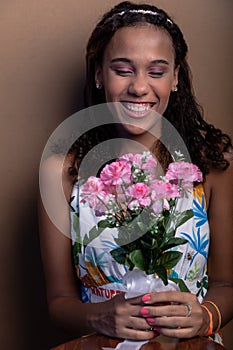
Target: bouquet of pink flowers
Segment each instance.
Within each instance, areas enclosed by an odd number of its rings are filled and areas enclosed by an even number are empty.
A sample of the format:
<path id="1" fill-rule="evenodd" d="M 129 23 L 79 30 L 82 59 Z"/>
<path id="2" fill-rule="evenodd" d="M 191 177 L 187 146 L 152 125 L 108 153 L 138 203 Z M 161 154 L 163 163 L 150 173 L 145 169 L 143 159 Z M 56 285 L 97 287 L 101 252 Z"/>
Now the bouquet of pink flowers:
<path id="1" fill-rule="evenodd" d="M 171 248 L 186 243 L 186 240 L 175 236 L 176 229 L 194 215 L 191 209 L 179 213 L 176 209 L 177 199 L 185 195 L 186 191 L 192 190 L 194 182 L 202 182 L 202 172 L 193 164 L 182 161 L 175 161 L 169 164 L 166 174 L 156 179 L 157 161 L 148 151 L 142 154 L 125 154 L 113 162 L 105 166 L 98 177 L 91 176 L 83 186 L 81 195 L 83 203 L 87 203 L 95 212 L 95 216 L 104 216 L 104 219 L 98 222 L 98 227 L 100 231 L 107 227 L 111 228 L 118 227 L 118 237 L 114 239 L 119 246 L 110 253 L 117 262 L 128 266 L 130 271 L 135 267 L 143 271 L 147 274 L 156 274 L 161 278 L 165 285 L 168 283 L 167 271 L 176 265 L 181 258 L 182 252 L 172 251 Z M 186 290 L 183 282 L 177 279 L 180 289 Z"/>

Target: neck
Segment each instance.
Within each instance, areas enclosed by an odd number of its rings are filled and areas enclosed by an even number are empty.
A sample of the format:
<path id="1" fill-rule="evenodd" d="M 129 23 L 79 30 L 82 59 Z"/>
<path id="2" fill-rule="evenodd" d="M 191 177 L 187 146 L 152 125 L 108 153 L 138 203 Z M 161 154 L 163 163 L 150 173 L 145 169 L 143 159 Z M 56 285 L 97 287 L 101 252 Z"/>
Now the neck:
<path id="1" fill-rule="evenodd" d="M 121 125 L 119 124 L 117 127 L 117 135 L 120 139 L 120 150 L 124 150 L 120 153 L 141 153 L 145 151 L 149 151 L 154 154 L 156 155 L 156 151 L 159 138 L 159 136 L 154 133 L 150 131 L 145 131 L 136 135 L 129 132 Z"/>

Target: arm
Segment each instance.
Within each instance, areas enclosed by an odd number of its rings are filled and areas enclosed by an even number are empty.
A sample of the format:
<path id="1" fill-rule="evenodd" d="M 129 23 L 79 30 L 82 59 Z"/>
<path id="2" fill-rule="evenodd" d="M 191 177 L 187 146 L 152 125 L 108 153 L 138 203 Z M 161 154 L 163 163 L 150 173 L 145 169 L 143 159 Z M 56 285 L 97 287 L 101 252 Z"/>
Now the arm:
<path id="1" fill-rule="evenodd" d="M 50 314 L 55 323 L 62 327 L 66 328 L 69 332 L 79 335 L 89 331 L 88 327 L 83 320 L 79 319 L 82 305 L 80 297 L 79 288 L 73 270 L 71 256 L 71 241 L 69 237 L 70 226 L 69 219 L 69 208 L 68 203 L 72 188 L 72 182 L 68 175 L 69 159 L 63 165 L 63 158 L 59 156 L 54 156 L 45 161 L 41 169 L 41 180 L 40 187 L 43 198 L 43 204 L 40 196 L 39 201 L 39 214 L 40 234 L 41 252 L 46 282 L 46 286 L 48 305 Z M 61 187 L 61 178 L 64 191 L 65 199 L 58 189 Z M 83 325 L 82 329 L 74 325 Z"/>
<path id="2" fill-rule="evenodd" d="M 45 274 L 48 304 L 49 310 L 51 317 L 57 325 L 65 329 L 70 333 L 76 336 L 80 336 L 88 333 L 97 332 L 114 337 L 145 340 L 153 338 L 154 332 L 148 330 L 148 325 L 144 318 L 142 318 L 140 313 L 141 307 L 138 303 L 138 299 L 125 300 L 123 295 L 118 295 L 111 300 L 104 303 L 96 303 L 82 304 L 79 287 L 72 263 L 72 256 L 70 235 L 69 208 L 68 204 L 73 184 L 68 172 L 70 162 L 68 158 L 63 162 L 62 157 L 56 156 L 45 161 L 41 169 L 41 181 L 43 200 L 39 199 L 40 236 L 41 246 L 41 251 Z"/>
<path id="3" fill-rule="evenodd" d="M 233 273 L 232 269 L 233 263 L 233 237 L 232 233 L 233 229 L 233 162 L 231 162 L 230 166 L 225 172 L 212 172 L 209 176 L 206 188 L 207 195 L 209 192 L 209 205 L 208 214 L 211 234 L 209 258 L 208 268 L 209 272 L 209 288 L 204 300 L 211 300 L 219 307 L 222 317 L 222 327 L 233 317 L 233 306 L 231 301 L 233 296 Z M 215 330 L 218 322 L 218 317 L 214 308 L 206 304 L 213 314 L 213 324 Z"/>

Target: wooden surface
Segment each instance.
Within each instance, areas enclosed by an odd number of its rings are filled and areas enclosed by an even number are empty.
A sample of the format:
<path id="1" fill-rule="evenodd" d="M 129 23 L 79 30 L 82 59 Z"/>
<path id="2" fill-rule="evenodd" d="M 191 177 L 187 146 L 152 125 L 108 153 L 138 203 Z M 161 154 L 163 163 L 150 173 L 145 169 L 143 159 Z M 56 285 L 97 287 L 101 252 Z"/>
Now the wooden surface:
<path id="1" fill-rule="evenodd" d="M 171 340 L 171 339 L 160 336 L 154 339 L 153 342 L 148 343 L 142 346 L 140 350 L 222 350 L 226 349 L 220 345 L 208 339 L 204 338 L 197 338 L 181 340 L 179 341 L 176 339 Z M 102 350 L 102 347 L 109 347 L 115 348 L 120 341 L 116 339 L 109 338 L 102 335 L 91 335 L 83 337 L 68 342 L 50 350 Z"/>

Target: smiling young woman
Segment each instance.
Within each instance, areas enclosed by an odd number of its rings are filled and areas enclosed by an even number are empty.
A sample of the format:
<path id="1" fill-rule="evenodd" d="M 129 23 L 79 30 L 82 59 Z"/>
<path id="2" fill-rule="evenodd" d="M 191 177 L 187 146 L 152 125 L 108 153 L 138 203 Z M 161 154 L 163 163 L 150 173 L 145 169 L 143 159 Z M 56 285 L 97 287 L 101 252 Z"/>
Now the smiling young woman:
<path id="1" fill-rule="evenodd" d="M 188 285 L 191 293 L 177 291 L 159 292 L 131 299 L 125 299 L 122 290 L 123 269 L 112 258 L 106 247 L 106 236 L 100 250 L 93 247 L 82 247 L 62 234 L 50 220 L 42 202 L 40 206 L 41 248 L 46 278 L 49 309 L 52 317 L 57 323 L 77 336 L 93 332 L 104 334 L 113 337 L 137 340 L 148 340 L 159 334 L 155 330 L 168 337 L 182 338 L 209 335 L 217 342 L 222 342 L 218 329 L 229 321 L 233 314 L 233 306 L 228 301 L 232 299 L 233 278 L 230 266 L 232 266 L 232 200 L 233 196 L 232 175 L 232 146 L 230 138 L 204 120 L 193 94 L 188 65 L 186 59 L 187 47 L 180 29 L 164 11 L 151 5 L 122 2 L 106 13 L 97 25 L 88 42 L 86 59 L 87 69 L 85 93 L 86 105 L 91 106 L 107 102 L 116 104 L 117 129 L 105 124 L 84 134 L 71 146 L 64 164 L 57 155 L 46 160 L 42 168 L 42 177 L 51 196 L 55 195 L 54 210 L 75 236 L 76 218 L 80 215 L 80 228 L 85 231 L 88 224 L 93 224 L 91 219 L 82 214 L 79 197 L 82 185 L 77 182 L 79 165 L 86 154 L 97 145 L 109 139 L 122 137 L 135 140 L 140 143 L 156 156 L 165 170 L 171 161 L 169 151 L 153 137 L 149 137 L 151 131 L 156 125 L 155 113 L 161 115 L 176 129 L 186 145 L 192 162 L 199 167 L 203 174 L 203 183 L 193 191 L 188 209 L 192 210 L 194 215 L 183 229 L 177 230 L 176 235 L 185 235 L 188 241 L 179 267 L 170 272 L 172 276 L 183 278 Z M 67 204 L 59 204 L 60 194 L 57 185 L 62 179 Z M 71 225 L 69 219 L 70 204 L 72 204 Z M 163 124 L 160 131 L 164 133 Z M 73 249 L 74 261 L 71 259 Z M 79 278 L 74 273 L 75 268 Z M 98 297 L 99 302 L 93 302 Z"/>

